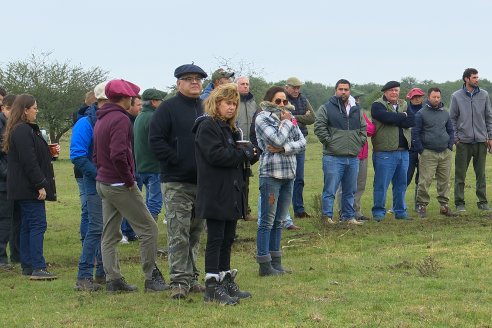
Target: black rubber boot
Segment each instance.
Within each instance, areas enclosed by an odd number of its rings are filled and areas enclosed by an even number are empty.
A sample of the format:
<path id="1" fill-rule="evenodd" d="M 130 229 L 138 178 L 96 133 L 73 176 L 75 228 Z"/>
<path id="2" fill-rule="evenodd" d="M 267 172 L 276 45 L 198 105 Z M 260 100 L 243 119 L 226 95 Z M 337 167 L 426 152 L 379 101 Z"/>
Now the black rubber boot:
<path id="1" fill-rule="evenodd" d="M 230 297 L 221 281 L 218 281 L 216 277 L 210 277 L 205 280 L 205 285 L 204 302 L 216 302 L 222 305 L 234 305 L 238 304 L 237 300 Z"/>
<path id="2" fill-rule="evenodd" d="M 238 286 L 235 282 L 235 278 L 237 275 L 237 271 L 238 270 L 234 269 L 226 272 L 222 281 L 222 282 L 226 289 L 230 297 L 234 298 L 235 297 L 240 299 L 249 298 L 251 297 L 251 293 L 246 291 L 241 291 Z"/>

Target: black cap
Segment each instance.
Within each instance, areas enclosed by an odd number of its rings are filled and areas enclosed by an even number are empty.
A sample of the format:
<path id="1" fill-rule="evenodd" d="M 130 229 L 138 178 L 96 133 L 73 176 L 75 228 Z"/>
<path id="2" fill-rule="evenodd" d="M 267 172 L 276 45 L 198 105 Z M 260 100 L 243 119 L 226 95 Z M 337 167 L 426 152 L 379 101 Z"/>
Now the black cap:
<path id="1" fill-rule="evenodd" d="M 186 74 L 198 74 L 202 76 L 202 78 L 206 78 L 208 76 L 206 72 L 203 69 L 196 65 L 192 64 L 186 64 L 180 66 L 175 69 L 174 74 L 174 75 L 177 79 Z"/>
<path id="2" fill-rule="evenodd" d="M 396 81 L 391 81 L 387 82 L 382 88 L 381 91 L 383 92 L 390 89 L 397 87 L 400 87 L 400 83 Z"/>

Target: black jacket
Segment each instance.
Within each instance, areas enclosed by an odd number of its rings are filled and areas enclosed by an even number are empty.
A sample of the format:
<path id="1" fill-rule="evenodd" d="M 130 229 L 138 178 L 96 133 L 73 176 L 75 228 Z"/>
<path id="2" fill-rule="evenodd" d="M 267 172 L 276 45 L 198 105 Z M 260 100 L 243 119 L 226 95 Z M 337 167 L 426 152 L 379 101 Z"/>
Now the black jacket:
<path id="1" fill-rule="evenodd" d="M 37 199 L 39 194 L 38 190 L 42 188 L 46 189 L 46 200 L 51 201 L 56 201 L 56 191 L 54 173 L 51 160 L 52 158 L 47 143 L 42 136 L 38 125 L 29 123 L 21 123 L 15 127 L 11 133 L 9 145 L 8 158 L 7 189 L 8 199 L 19 200 L 28 200 Z"/>
<path id="2" fill-rule="evenodd" d="M 215 120 L 207 115 L 198 119 L 193 129 L 195 136 L 195 150 L 198 176 L 196 204 L 196 218 L 206 219 L 229 220 L 244 218 L 246 209 L 244 182 L 244 162 L 253 158 L 252 146 L 251 142 L 245 149 L 238 149 L 235 142 L 240 137 L 233 133 L 230 127 L 225 121 Z"/>
<path id="3" fill-rule="evenodd" d="M 2 151 L 0 151 L 0 192 L 6 192 L 7 164 L 7 155 Z M 4 114 L 5 113 L 0 112 L 0 148 L 3 142 L 3 136 L 6 124 L 7 119 Z"/>
<path id="4" fill-rule="evenodd" d="M 194 144 L 194 137 L 191 131 L 196 119 L 203 114 L 202 101 L 198 98 L 189 98 L 178 92 L 176 96 L 162 102 L 155 112 L 149 128 L 149 146 L 160 163 L 161 173 L 161 182 L 179 182 L 196 184 L 197 180 Z"/>

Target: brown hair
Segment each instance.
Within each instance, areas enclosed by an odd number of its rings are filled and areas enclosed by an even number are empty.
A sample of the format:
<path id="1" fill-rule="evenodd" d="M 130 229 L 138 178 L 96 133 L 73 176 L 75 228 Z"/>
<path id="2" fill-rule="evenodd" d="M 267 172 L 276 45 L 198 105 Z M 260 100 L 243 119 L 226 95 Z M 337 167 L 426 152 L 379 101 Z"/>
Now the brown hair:
<path id="1" fill-rule="evenodd" d="M 210 116 L 215 119 L 219 119 L 224 120 L 220 115 L 218 111 L 218 107 L 221 101 L 232 101 L 236 107 L 235 116 L 227 120 L 227 121 L 232 130 L 236 130 L 235 123 L 238 115 L 240 96 L 237 87 L 236 83 L 227 83 L 216 87 L 205 101 L 205 112 Z"/>
<path id="2" fill-rule="evenodd" d="M 32 95 L 26 94 L 21 94 L 16 97 L 12 105 L 10 116 L 7 122 L 4 135 L 3 144 L 3 151 L 7 153 L 9 149 L 10 136 L 15 127 L 20 124 L 27 121 L 25 110 L 31 107 L 36 103 L 36 99 Z"/>

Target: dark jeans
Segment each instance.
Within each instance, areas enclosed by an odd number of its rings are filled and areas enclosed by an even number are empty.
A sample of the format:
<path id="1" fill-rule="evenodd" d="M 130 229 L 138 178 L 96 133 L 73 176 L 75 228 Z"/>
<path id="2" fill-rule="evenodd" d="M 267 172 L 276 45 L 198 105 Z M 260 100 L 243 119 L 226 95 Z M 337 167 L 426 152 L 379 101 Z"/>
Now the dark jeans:
<path id="1" fill-rule="evenodd" d="M 419 153 L 416 151 L 409 151 L 409 164 L 407 174 L 407 187 L 411 182 L 413 178 L 415 172 L 416 170 L 415 179 L 415 184 L 418 185 L 419 179 Z"/>
<path id="2" fill-rule="evenodd" d="M 0 263 L 8 263 L 7 250 L 6 252 L 7 245 L 10 239 L 11 230 L 13 213 L 13 201 L 7 200 L 7 196 L 6 192 L 0 192 Z"/>
<path id="3" fill-rule="evenodd" d="M 81 206 L 81 214 L 80 229 L 80 233 L 82 244 L 84 241 L 84 239 L 87 232 L 89 222 L 87 204 L 87 194 L 86 196 L 84 185 L 83 178 L 76 178 L 76 180 L 79 190 L 79 194 Z"/>
<path id="4" fill-rule="evenodd" d="M 205 256 L 205 272 L 210 273 L 217 274 L 222 271 L 226 271 L 230 270 L 230 261 L 232 245 L 234 241 L 236 230 L 237 220 L 230 220 L 226 221 L 222 220 L 206 219 L 207 227 L 207 236 L 208 234 Z"/>
<path id="5" fill-rule="evenodd" d="M 22 268 L 45 269 L 46 265 L 43 253 L 44 235 L 47 228 L 45 202 L 38 200 L 19 200 L 18 202 L 20 206 L 21 214 L 20 246 L 21 252 L 21 262 Z"/>

